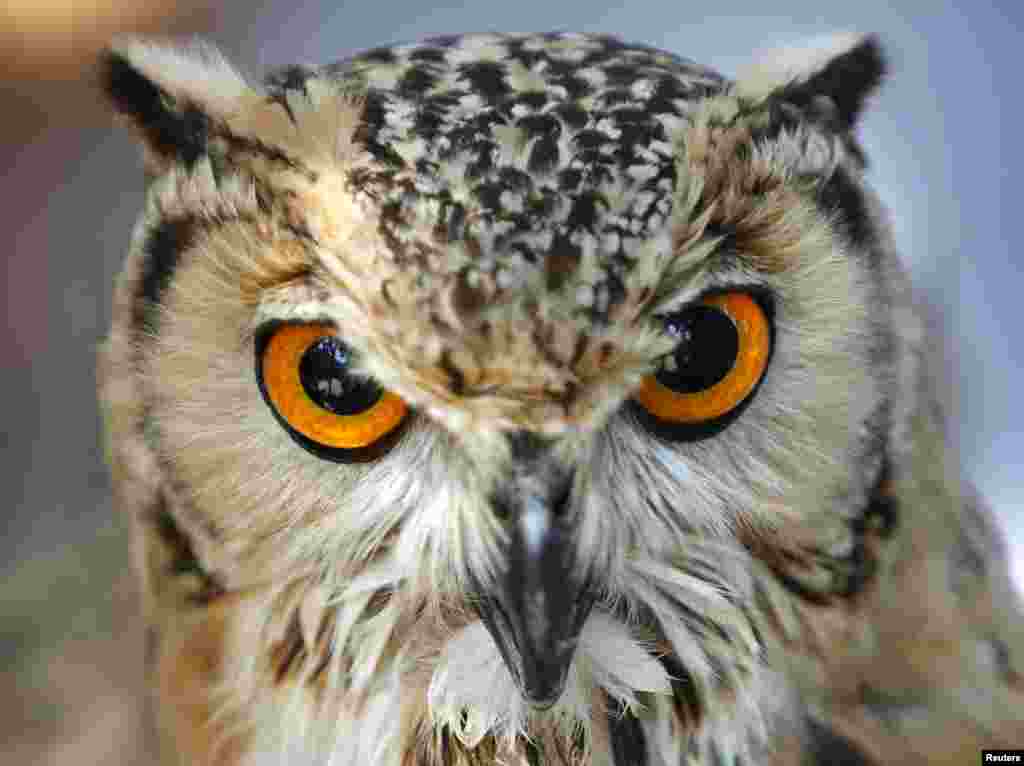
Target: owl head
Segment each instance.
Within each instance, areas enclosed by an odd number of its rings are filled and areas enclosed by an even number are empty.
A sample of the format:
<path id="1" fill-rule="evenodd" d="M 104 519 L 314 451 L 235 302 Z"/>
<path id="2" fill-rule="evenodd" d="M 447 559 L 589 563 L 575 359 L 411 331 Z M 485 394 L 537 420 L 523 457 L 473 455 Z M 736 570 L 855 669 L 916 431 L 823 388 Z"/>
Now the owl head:
<path id="1" fill-rule="evenodd" d="M 605 36 L 473 34 L 373 50 L 324 68 L 286 68 L 260 84 L 248 83 L 208 48 L 175 49 L 128 41 L 104 58 L 105 91 L 142 141 L 149 176 L 145 207 L 119 287 L 103 390 L 124 484 L 141 493 L 163 492 L 200 565 L 225 593 L 251 594 L 233 629 L 253 688 L 327 674 L 338 697 L 359 690 L 369 708 L 401 686 L 429 720 L 468 741 L 553 719 L 577 726 L 599 696 L 631 707 L 641 695 L 685 696 L 694 711 L 721 712 L 754 698 L 763 657 L 756 626 L 757 581 L 798 548 L 822 554 L 791 577 L 820 592 L 855 587 L 856 516 L 884 470 L 901 405 L 893 293 L 901 283 L 876 199 L 863 183 L 865 158 L 853 134 L 862 108 L 884 73 L 877 40 L 843 35 L 770 55 L 733 82 L 686 59 Z M 294 615 L 302 650 L 282 664 L 273 643 Z"/>

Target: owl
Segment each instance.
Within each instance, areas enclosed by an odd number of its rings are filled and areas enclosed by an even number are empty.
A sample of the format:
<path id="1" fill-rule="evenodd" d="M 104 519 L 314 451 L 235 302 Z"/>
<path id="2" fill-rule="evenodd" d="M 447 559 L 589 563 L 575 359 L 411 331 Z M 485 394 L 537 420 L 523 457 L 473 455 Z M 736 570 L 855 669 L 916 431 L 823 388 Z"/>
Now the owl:
<path id="1" fill-rule="evenodd" d="M 108 100 L 141 141 L 147 174 L 145 202 L 115 294 L 112 331 L 100 354 L 100 383 L 117 504 L 130 516 L 145 607 L 156 726 L 166 764 L 341 764 L 384 766 L 977 763 L 983 748 L 1024 747 L 1024 622 L 998 531 L 983 503 L 963 484 L 945 437 L 923 318 L 896 253 L 884 210 L 865 181 L 866 157 L 855 136 L 859 116 L 886 72 L 878 38 L 843 34 L 767 54 L 733 81 L 680 56 L 603 35 L 556 34 L 451 36 L 371 50 L 320 68 L 288 67 L 257 83 L 243 79 L 213 49 L 121 41 L 102 54 L 100 76 Z"/>

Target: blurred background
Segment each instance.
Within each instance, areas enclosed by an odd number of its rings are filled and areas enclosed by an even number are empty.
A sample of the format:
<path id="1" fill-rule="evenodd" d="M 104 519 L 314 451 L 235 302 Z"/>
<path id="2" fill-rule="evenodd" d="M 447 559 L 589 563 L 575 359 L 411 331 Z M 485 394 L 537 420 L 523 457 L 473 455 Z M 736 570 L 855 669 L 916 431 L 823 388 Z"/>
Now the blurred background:
<path id="1" fill-rule="evenodd" d="M 1019 181 L 1024 172 L 1024 154 L 1016 144 L 1024 113 L 1021 94 L 1023 5 L 1018 1 L 776 0 L 769 15 L 759 0 L 604 3 L 592 0 L 443 3 L 389 0 L 371 2 L 200 2 L 7 0 L 0 10 L 0 160 L 5 243 L 1 262 L 5 324 L 0 334 L 0 361 L 6 404 L 0 436 L 0 478 L 10 498 L 0 521 L 0 761 L 7 763 L 148 763 L 138 688 L 143 656 L 124 525 L 110 510 L 95 398 L 94 351 L 108 324 L 111 287 L 142 200 L 142 163 L 126 132 L 114 127 L 89 79 L 95 52 L 104 41 L 127 31 L 162 36 L 200 35 L 215 42 L 251 79 L 283 63 L 325 63 L 373 45 L 450 32 L 572 30 L 612 33 L 682 54 L 731 75 L 761 49 L 841 29 L 879 32 L 890 50 L 894 72 L 863 124 L 863 138 L 873 162 L 870 178 L 893 211 L 896 235 L 912 274 L 945 335 L 952 424 L 964 472 L 987 495 L 1009 534 L 1018 584 L 1024 584 L 1024 410 L 1012 397 L 1024 387 L 1024 331 L 1015 307 L 1024 286 Z"/>

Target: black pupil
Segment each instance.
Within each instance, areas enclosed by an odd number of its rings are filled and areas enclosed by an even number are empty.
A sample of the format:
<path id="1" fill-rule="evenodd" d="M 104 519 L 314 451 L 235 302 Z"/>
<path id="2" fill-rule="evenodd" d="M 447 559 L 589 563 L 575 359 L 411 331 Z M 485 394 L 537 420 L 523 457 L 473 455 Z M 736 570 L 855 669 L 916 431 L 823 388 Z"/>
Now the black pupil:
<path id="1" fill-rule="evenodd" d="M 319 339 L 304 352 L 299 365 L 299 375 L 303 388 L 314 403 L 326 410 L 339 415 L 352 415 L 367 411 L 380 397 L 382 392 L 379 386 L 367 379 L 353 377 L 348 372 L 351 356 L 349 349 L 337 338 L 324 337 Z"/>
<path id="2" fill-rule="evenodd" d="M 693 393 L 705 390 L 724 378 L 734 366 L 739 348 L 739 336 L 733 320 L 719 309 L 711 306 L 697 305 L 686 309 L 666 319 L 666 330 L 679 341 L 675 350 L 667 356 L 661 368 L 656 374 L 657 380 L 667 387 L 679 393 Z"/>

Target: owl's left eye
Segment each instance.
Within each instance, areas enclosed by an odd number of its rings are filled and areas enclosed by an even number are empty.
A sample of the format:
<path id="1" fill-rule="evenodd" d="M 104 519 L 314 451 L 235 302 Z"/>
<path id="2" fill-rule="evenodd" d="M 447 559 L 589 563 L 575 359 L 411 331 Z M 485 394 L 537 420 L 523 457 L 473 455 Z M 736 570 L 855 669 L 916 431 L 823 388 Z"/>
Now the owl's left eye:
<path id="1" fill-rule="evenodd" d="M 261 336 L 257 343 L 256 369 L 260 390 L 278 420 L 300 444 L 319 456 L 344 462 L 368 459 L 367 448 L 378 445 L 388 436 L 395 433 L 407 414 L 407 407 L 400 397 L 383 389 L 372 380 L 351 373 L 352 353 L 328 324 L 290 324 L 286 323 L 275 326 Z"/>
<path id="2" fill-rule="evenodd" d="M 666 318 L 666 330 L 678 341 L 675 349 L 663 359 L 658 370 L 644 379 L 634 398 L 646 413 L 662 424 L 672 427 L 700 426 L 719 421 L 740 407 L 751 395 L 765 373 L 771 349 L 771 327 L 769 318 L 761 302 L 746 292 L 717 293 Z M 689 434 L 679 431 L 681 438 Z"/>

